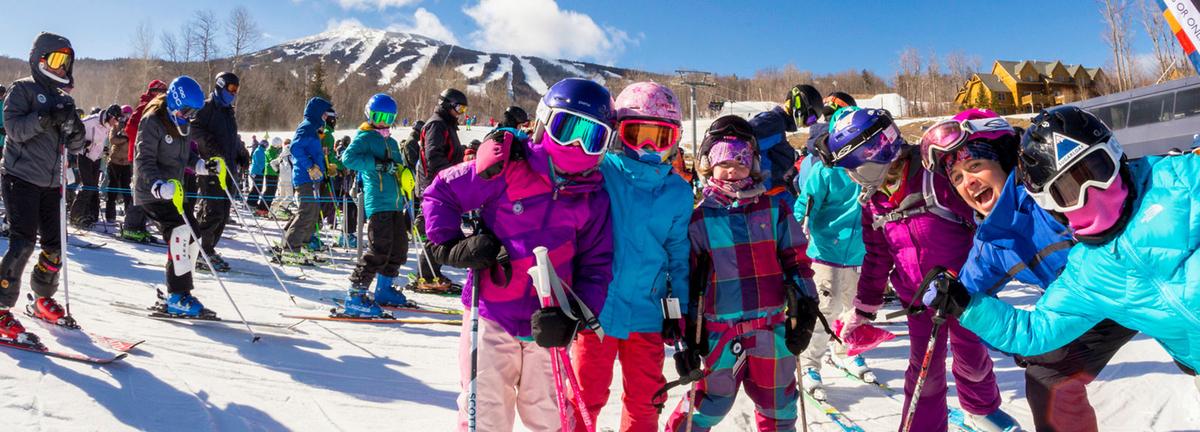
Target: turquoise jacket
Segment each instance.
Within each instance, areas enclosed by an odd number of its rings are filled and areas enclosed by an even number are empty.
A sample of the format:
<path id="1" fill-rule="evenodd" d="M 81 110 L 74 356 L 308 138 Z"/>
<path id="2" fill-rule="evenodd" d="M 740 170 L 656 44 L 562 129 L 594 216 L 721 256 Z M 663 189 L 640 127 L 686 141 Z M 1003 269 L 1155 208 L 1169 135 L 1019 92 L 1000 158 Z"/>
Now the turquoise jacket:
<path id="1" fill-rule="evenodd" d="M 619 154 L 610 153 L 601 161 L 600 168 L 604 178 L 604 188 L 610 197 L 613 235 L 613 278 L 599 318 L 607 336 L 623 339 L 636 332 L 661 332 L 663 323 L 662 299 L 667 296 L 669 280 L 670 296 L 679 299 L 682 313 L 687 311 L 688 303 L 689 251 L 688 226 L 692 211 L 693 195 L 687 182 L 672 173 L 670 165 L 654 165 L 634 160 Z"/>
<path id="2" fill-rule="evenodd" d="M 1193 369 L 1200 369 L 1200 254 L 1196 253 L 1200 246 L 1200 156 L 1189 155 L 1146 159 L 1129 162 L 1131 193 L 1135 193 L 1128 225 L 1110 241 L 1097 245 L 1079 243 L 1071 249 L 1067 266 L 1060 277 L 1051 283 L 1033 309 L 1021 310 L 983 293 L 975 294 L 959 322 L 995 348 L 1006 352 L 1024 355 L 1037 355 L 1058 348 L 1075 339 L 1105 318 L 1154 338 L 1176 360 Z"/>
<path id="3" fill-rule="evenodd" d="M 407 202 L 400 192 L 395 174 L 377 171 L 376 162 L 389 162 L 402 167 L 403 157 L 399 150 L 397 142 L 391 137 L 386 138 L 374 130 L 363 130 L 359 129 L 342 156 L 340 161 L 348 168 L 358 172 L 363 182 L 364 202 L 367 218 L 378 212 L 401 211 L 407 207 Z"/>
<path id="4" fill-rule="evenodd" d="M 807 248 L 807 254 L 812 259 L 832 264 L 849 267 L 862 265 L 865 249 L 862 236 L 861 206 L 857 200 L 862 188 L 852 181 L 843 169 L 828 167 L 809 156 L 802 162 L 805 166 L 797 180 L 798 195 L 794 205 L 794 216 L 799 221 L 805 221 L 811 238 Z"/>

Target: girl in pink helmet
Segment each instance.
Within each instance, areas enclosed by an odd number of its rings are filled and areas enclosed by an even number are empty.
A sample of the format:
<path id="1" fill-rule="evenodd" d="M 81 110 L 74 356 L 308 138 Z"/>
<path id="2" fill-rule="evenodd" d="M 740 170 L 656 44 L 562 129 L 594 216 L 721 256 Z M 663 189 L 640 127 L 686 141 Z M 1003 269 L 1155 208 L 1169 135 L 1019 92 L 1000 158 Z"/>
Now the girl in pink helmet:
<path id="1" fill-rule="evenodd" d="M 663 344 L 674 340 L 679 329 L 680 310 L 686 310 L 689 248 L 687 229 L 693 200 L 690 186 L 671 170 L 678 146 L 681 118 L 679 101 L 668 87 L 652 82 L 638 82 L 627 87 L 615 98 L 616 136 L 600 165 L 605 189 L 610 196 L 614 244 L 613 277 L 605 304 L 599 318 L 606 337 L 602 339 L 592 331 L 582 331 L 572 349 L 574 367 L 580 378 L 582 394 L 574 396 L 587 406 L 592 416 L 597 416 L 608 400 L 615 361 L 620 360 L 624 387 L 621 431 L 653 431 L 657 429 L 659 415 L 651 396 L 667 382 L 662 373 L 665 355 Z M 576 421 L 577 430 L 582 430 L 583 421 Z"/>

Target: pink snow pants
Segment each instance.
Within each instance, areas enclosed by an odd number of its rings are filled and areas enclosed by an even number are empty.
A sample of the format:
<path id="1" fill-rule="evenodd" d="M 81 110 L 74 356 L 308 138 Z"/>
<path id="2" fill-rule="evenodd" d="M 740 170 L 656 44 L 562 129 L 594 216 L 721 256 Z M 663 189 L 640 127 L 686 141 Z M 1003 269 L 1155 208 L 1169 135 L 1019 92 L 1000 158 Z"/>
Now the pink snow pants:
<path id="1" fill-rule="evenodd" d="M 562 430 L 551 369 L 549 351 L 532 342 L 524 342 L 509 334 L 496 323 L 481 317 L 479 321 L 476 411 L 477 430 L 481 432 L 512 431 L 514 424 L 514 414 L 519 414 L 524 426 L 531 431 L 537 432 Z M 470 391 L 471 340 L 470 310 L 465 311 L 459 347 L 459 357 L 461 392 L 458 399 L 459 417 L 459 431 L 468 431 L 468 399 Z M 574 418 L 572 409 L 567 418 Z"/>
<path id="2" fill-rule="evenodd" d="M 574 369 L 580 380 L 582 398 L 588 408 L 594 423 L 602 408 L 608 403 L 615 362 L 620 359 L 623 384 L 621 432 L 655 432 L 658 428 L 659 414 L 652 401 L 653 394 L 667 382 L 662 372 L 666 353 L 660 333 L 630 333 L 628 338 L 623 340 L 607 336 L 602 343 L 594 332 L 582 331 L 572 346 L 572 360 Z M 584 432 L 583 419 L 576 417 L 576 432 Z"/>

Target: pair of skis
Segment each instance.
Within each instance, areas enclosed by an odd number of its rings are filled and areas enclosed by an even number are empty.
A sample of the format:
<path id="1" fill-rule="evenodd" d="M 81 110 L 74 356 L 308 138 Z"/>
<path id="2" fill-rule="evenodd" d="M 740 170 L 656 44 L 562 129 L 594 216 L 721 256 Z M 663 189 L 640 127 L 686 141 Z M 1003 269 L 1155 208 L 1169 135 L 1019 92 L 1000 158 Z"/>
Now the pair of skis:
<path id="1" fill-rule="evenodd" d="M 0 339 L 0 346 L 44 355 L 50 357 L 96 365 L 108 365 L 125 358 L 131 350 L 145 341 L 130 341 L 104 336 L 84 330 L 72 321 L 63 324 L 47 321 L 26 312 L 28 316 L 51 331 L 58 329 L 84 335 L 96 344 L 105 347 L 114 352 L 111 356 L 94 356 L 72 351 L 53 349 L 39 342 L 35 343 L 22 343 L 10 340 Z"/>

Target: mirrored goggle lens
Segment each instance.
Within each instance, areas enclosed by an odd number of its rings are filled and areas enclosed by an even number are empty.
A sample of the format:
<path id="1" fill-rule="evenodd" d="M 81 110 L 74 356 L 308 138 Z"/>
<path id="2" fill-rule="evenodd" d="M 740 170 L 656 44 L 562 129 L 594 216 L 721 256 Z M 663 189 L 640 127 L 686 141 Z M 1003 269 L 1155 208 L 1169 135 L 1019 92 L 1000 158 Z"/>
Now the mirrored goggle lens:
<path id="1" fill-rule="evenodd" d="M 621 124 L 620 136 L 624 145 L 634 149 L 638 149 L 648 145 L 660 152 L 670 149 L 677 141 L 679 129 L 673 125 L 657 122 L 626 121 Z"/>
<path id="2" fill-rule="evenodd" d="M 62 69 L 69 65 L 72 57 L 71 53 L 67 51 L 56 51 L 49 54 L 45 57 L 46 66 L 52 69 Z"/>
<path id="3" fill-rule="evenodd" d="M 576 114 L 564 111 L 560 111 L 553 114 L 548 125 L 548 131 L 551 137 L 560 145 L 568 145 L 574 142 L 579 142 L 585 153 L 593 155 L 600 154 L 604 152 L 609 130 L 606 125 Z"/>
<path id="4" fill-rule="evenodd" d="M 1116 166 L 1109 154 L 1101 149 L 1090 153 L 1058 177 L 1047 187 L 1047 191 L 1060 209 L 1068 209 L 1077 207 L 1087 185 L 1101 185 L 1110 184 L 1117 172 Z"/>
<path id="5" fill-rule="evenodd" d="M 454 108 L 455 112 L 456 112 L 461 115 L 462 114 L 466 114 L 468 111 L 468 106 L 466 105 L 456 105 Z"/>
<path id="6" fill-rule="evenodd" d="M 396 117 L 396 113 L 382 112 L 371 112 L 371 123 L 379 125 L 392 125 Z"/>
<path id="7" fill-rule="evenodd" d="M 199 110 L 194 108 L 188 107 L 183 107 L 176 111 L 180 114 L 179 115 L 190 120 L 195 118 Z"/>

